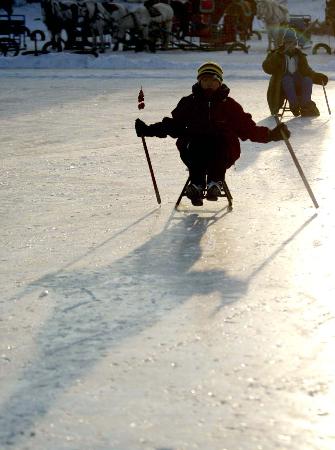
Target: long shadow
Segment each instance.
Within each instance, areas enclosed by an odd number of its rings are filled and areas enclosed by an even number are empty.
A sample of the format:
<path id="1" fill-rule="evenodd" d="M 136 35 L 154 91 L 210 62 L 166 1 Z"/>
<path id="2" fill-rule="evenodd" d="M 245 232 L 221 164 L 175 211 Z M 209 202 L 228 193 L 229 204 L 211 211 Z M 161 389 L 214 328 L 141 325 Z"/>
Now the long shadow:
<path id="1" fill-rule="evenodd" d="M 54 277 L 72 266 L 97 252 L 100 249 L 111 243 L 111 241 L 119 237 L 138 225 L 142 222 L 146 221 L 152 215 L 160 213 L 160 208 L 158 207 L 153 209 L 135 221 L 124 228 L 116 232 L 98 245 L 76 258 L 69 262 L 53 273 Z M 5 300 L 0 300 L 0 304 L 3 303 L 9 304 L 20 299 L 29 294 L 35 290 L 41 287 L 39 283 L 32 283 L 27 286 L 18 293 L 9 298 Z"/>
<path id="2" fill-rule="evenodd" d="M 283 251 L 314 219 L 316 219 L 318 216 L 317 212 L 308 219 L 295 231 L 284 241 L 266 258 L 265 258 L 263 262 L 251 272 L 244 282 L 247 287 L 253 280 L 255 278 L 277 257 L 279 253 Z M 211 315 L 213 316 L 219 312 L 225 305 L 224 303 L 221 303 L 213 310 Z"/>
<path id="3" fill-rule="evenodd" d="M 109 352 L 126 339 L 138 334 L 159 321 L 170 311 L 181 305 L 195 295 L 207 295 L 213 292 L 220 292 L 222 305 L 238 300 L 248 287 L 242 279 L 228 277 L 224 270 L 214 270 L 200 271 L 192 268 L 201 256 L 200 242 L 208 226 L 215 218 L 205 218 L 190 213 L 124 257 L 103 268 L 92 270 L 74 270 L 69 268 L 47 275 L 32 283 L 30 287 L 48 288 L 57 300 L 52 314 L 44 324 L 36 338 L 37 356 L 20 375 L 21 383 L 0 410 L 0 448 L 6 448 L 16 444 L 32 432 L 36 423 L 49 411 L 55 400 L 71 387 L 75 380 L 85 375 Z"/>

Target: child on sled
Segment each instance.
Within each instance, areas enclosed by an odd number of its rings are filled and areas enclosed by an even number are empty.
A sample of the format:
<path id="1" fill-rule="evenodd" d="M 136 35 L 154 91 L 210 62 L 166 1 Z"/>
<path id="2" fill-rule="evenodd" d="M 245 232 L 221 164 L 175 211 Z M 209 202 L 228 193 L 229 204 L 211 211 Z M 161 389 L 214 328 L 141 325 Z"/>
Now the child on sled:
<path id="1" fill-rule="evenodd" d="M 221 192 L 226 170 L 233 165 L 240 156 L 240 144 L 239 139 L 262 143 L 266 143 L 283 139 L 283 134 L 289 137 L 290 133 L 285 124 L 280 124 L 273 129 L 262 126 L 257 126 L 249 113 L 244 112 L 242 106 L 229 95 L 230 90 L 223 82 L 223 70 L 217 63 L 209 61 L 199 67 L 197 75 L 197 82 L 193 85 L 191 94 L 182 98 L 171 113 L 172 117 L 164 117 L 162 121 L 149 125 L 145 124 L 142 120 L 136 118 L 135 127 L 138 136 L 154 136 L 162 138 L 169 136 L 177 139 L 176 144 L 182 160 L 188 168 L 190 177 L 190 183 L 186 189 L 186 194 L 194 206 L 203 206 L 203 194 L 206 190 L 206 199 L 210 201 L 216 201 Z"/>

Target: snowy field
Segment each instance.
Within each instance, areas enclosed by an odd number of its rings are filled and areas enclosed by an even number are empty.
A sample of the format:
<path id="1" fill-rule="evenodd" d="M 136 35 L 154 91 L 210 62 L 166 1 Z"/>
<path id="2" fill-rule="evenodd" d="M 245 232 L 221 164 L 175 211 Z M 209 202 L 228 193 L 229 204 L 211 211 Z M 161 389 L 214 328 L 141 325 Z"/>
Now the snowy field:
<path id="1" fill-rule="evenodd" d="M 109 54 L 96 58 L 85 55 L 52 55 L 0 58 L 1 197 L 0 304 L 0 449 L 10 450 L 335 450 L 334 276 L 335 218 L 334 142 L 335 74 L 334 55 L 309 55 L 310 66 L 329 75 L 327 94 L 333 114 L 329 115 L 322 87 L 315 85 L 313 95 L 322 115 L 316 119 L 284 117 L 292 135 L 290 140 L 320 206 L 315 210 L 283 141 L 266 144 L 242 143 L 242 156 L 226 178 L 234 199 L 232 212 L 227 211 L 225 199 L 196 208 L 183 198 L 178 212 L 173 207 L 187 176 L 172 139 L 146 138 L 162 199 L 161 208 L 156 202 L 142 145 L 133 130 L 136 116 L 150 123 L 170 114 L 180 97 L 189 93 L 198 66 L 208 58 L 223 64 L 225 80 L 233 95 L 260 125 L 276 126 L 266 106 L 267 76 L 261 71 L 266 42 L 252 42 L 249 54 L 218 52 L 173 52 L 152 54 Z M 143 85 L 146 108 L 138 112 L 136 95 Z M 313 0 L 299 3 L 321 15 Z"/>

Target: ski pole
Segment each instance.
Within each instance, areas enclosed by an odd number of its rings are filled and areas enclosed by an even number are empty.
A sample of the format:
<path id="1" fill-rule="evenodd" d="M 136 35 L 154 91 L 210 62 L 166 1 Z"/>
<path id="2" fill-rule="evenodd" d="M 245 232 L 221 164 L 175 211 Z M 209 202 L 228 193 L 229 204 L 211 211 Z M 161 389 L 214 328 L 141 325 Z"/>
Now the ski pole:
<path id="1" fill-rule="evenodd" d="M 320 207 L 319 206 L 316 199 L 306 178 L 298 160 L 295 154 L 291 144 L 288 139 L 284 132 L 281 129 L 281 133 L 283 138 L 292 158 L 297 169 L 308 192 L 309 195 L 315 207 L 316 208 Z M 274 118 L 277 124 L 278 125 L 282 124 L 277 116 L 278 115 L 274 115 Z"/>
<path id="2" fill-rule="evenodd" d="M 155 192 L 156 197 L 158 204 L 161 204 L 161 200 L 158 188 L 153 170 L 149 154 L 148 149 L 146 143 L 145 137 L 143 136 L 141 136 L 142 141 L 146 157 L 149 168 L 150 173 Z"/>
<path id="3" fill-rule="evenodd" d="M 154 188 L 157 201 L 159 205 L 161 204 L 161 200 L 159 192 L 154 173 L 150 157 L 145 138 L 144 136 L 141 136 L 142 142 L 146 157 L 152 181 Z M 138 108 L 139 110 L 144 109 L 145 105 L 144 100 L 144 93 L 141 86 L 141 88 L 138 97 Z"/>
<path id="4" fill-rule="evenodd" d="M 325 97 L 328 110 L 329 114 L 330 116 L 331 114 L 330 106 L 329 105 L 327 96 L 325 86 L 323 82 L 322 81 L 322 85 Z"/>

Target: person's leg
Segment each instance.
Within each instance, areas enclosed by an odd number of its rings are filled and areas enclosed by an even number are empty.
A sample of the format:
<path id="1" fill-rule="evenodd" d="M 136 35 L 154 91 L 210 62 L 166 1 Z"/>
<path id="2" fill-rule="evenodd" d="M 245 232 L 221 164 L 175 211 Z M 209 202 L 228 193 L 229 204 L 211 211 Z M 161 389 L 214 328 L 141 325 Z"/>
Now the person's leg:
<path id="1" fill-rule="evenodd" d="M 190 142 L 185 150 L 180 151 L 180 155 L 183 162 L 188 167 L 191 183 L 205 188 L 206 182 L 206 161 L 204 155 L 204 148 L 206 147 L 199 142 Z"/>
<path id="2" fill-rule="evenodd" d="M 208 172 L 207 183 L 214 182 L 219 182 L 225 180 L 226 165 L 226 161 L 224 153 L 221 147 L 221 150 L 218 145 L 210 154 L 210 158 L 208 162 Z"/>
<path id="3" fill-rule="evenodd" d="M 188 167 L 190 179 L 190 183 L 187 187 L 185 192 L 187 197 L 189 198 L 194 206 L 202 206 L 203 202 L 203 192 L 206 186 L 206 154 L 204 150 L 206 147 L 205 142 L 199 141 L 193 141 L 187 144 L 184 148 L 180 149 L 180 156 L 185 165 Z"/>
<path id="4" fill-rule="evenodd" d="M 296 84 L 293 75 L 289 74 L 285 74 L 282 79 L 282 85 L 285 96 L 288 100 L 290 107 L 293 106 L 297 106 L 298 104 L 298 100 L 296 90 Z"/>
<path id="5" fill-rule="evenodd" d="M 208 161 L 207 189 L 206 199 L 212 201 L 216 201 L 221 192 L 222 188 L 222 183 L 225 179 L 226 167 L 227 166 L 225 154 L 222 148 L 222 142 L 217 142 L 211 149 L 208 155 L 209 156 Z"/>
<path id="6" fill-rule="evenodd" d="M 297 89 L 297 84 L 294 75 L 290 74 L 285 74 L 282 80 L 282 85 L 285 97 L 286 97 L 289 103 L 289 105 L 290 109 L 294 116 L 296 116 L 296 117 L 300 115 L 300 110 L 299 99 Z"/>
<path id="7" fill-rule="evenodd" d="M 301 77 L 300 84 L 301 88 L 300 89 L 301 102 L 301 106 L 303 106 L 311 102 L 311 98 L 312 92 L 313 82 L 311 78 L 309 77 Z"/>
<path id="8" fill-rule="evenodd" d="M 186 141 L 179 143 L 177 140 L 177 146 L 180 153 L 180 157 L 183 162 L 188 168 L 191 181 L 193 184 L 200 185 L 204 188 L 206 183 L 206 161 L 205 157 L 204 148 L 206 148 L 206 143 L 204 143 L 200 140 L 194 141 Z"/>
<path id="9" fill-rule="evenodd" d="M 304 77 L 300 76 L 299 82 L 299 87 L 301 107 L 301 115 L 306 117 L 310 117 L 319 116 L 320 113 L 315 103 L 311 99 L 312 94 L 313 82 L 310 77 Z"/>

